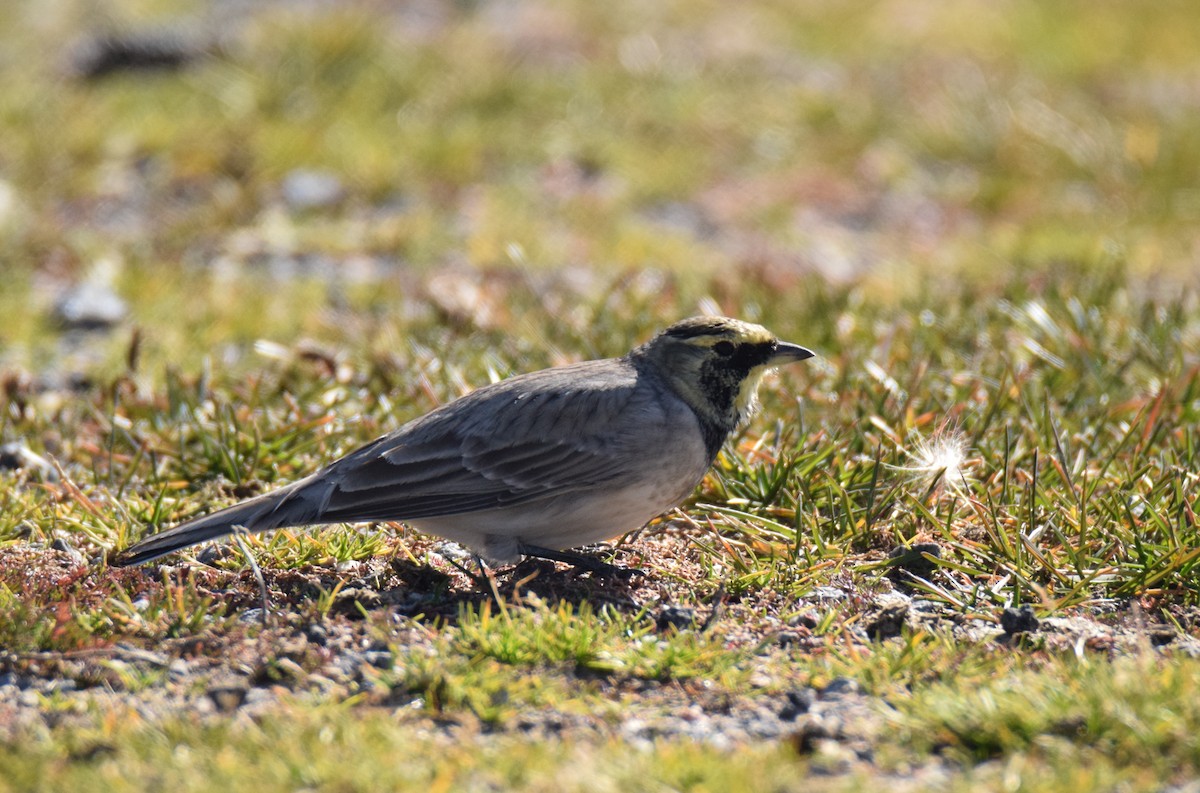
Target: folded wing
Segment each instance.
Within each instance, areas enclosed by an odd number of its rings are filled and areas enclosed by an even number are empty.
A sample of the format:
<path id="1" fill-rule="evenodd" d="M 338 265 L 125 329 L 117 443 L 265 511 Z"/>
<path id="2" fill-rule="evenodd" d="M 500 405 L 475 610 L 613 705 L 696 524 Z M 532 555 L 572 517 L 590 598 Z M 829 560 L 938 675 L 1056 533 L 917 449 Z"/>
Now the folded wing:
<path id="1" fill-rule="evenodd" d="M 647 427 L 644 422 L 628 422 L 620 418 L 629 411 L 664 414 L 662 406 L 648 403 L 644 391 L 639 395 L 633 373 L 613 383 L 611 368 L 602 384 L 590 382 L 578 372 L 553 370 L 511 380 L 473 393 L 459 402 L 473 402 L 468 413 L 460 403 L 432 413 L 338 461 L 316 478 L 333 484 L 321 508 L 321 522 L 351 522 L 369 520 L 402 520 L 486 510 L 525 503 L 554 494 L 595 488 L 628 477 L 627 454 L 647 440 L 644 431 L 633 437 L 619 430 L 623 426 Z"/>

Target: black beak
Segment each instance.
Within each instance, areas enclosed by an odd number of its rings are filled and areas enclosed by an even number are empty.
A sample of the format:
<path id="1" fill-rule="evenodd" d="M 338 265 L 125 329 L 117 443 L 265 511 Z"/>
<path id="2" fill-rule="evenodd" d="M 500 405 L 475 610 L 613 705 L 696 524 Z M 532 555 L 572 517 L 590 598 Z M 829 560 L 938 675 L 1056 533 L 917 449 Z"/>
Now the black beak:
<path id="1" fill-rule="evenodd" d="M 798 345 L 780 341 L 768 362 L 768 366 L 777 366 L 790 363 L 802 361 L 815 356 L 815 353 L 808 349 Z"/>

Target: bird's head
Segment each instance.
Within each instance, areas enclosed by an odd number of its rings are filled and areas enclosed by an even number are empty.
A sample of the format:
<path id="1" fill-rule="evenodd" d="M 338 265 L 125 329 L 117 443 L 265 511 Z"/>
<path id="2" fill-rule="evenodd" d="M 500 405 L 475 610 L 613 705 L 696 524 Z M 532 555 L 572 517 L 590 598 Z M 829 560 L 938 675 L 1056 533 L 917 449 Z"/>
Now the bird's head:
<path id="1" fill-rule="evenodd" d="M 705 316 L 686 319 L 672 325 L 632 352 L 632 356 L 647 362 L 704 420 L 728 432 L 732 430 L 751 415 L 756 405 L 758 384 L 770 368 L 811 358 L 815 354 L 802 346 L 782 341 L 762 326 L 730 318 Z"/>

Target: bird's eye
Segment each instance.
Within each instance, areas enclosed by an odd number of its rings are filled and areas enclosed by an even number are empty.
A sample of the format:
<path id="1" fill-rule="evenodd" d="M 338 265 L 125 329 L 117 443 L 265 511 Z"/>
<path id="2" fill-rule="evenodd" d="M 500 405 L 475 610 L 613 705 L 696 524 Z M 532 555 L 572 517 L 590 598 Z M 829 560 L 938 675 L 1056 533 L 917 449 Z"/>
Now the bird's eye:
<path id="1" fill-rule="evenodd" d="M 724 357 L 728 357 L 734 354 L 736 348 L 734 344 L 728 341 L 720 341 L 713 346 L 713 349 L 720 355 Z"/>

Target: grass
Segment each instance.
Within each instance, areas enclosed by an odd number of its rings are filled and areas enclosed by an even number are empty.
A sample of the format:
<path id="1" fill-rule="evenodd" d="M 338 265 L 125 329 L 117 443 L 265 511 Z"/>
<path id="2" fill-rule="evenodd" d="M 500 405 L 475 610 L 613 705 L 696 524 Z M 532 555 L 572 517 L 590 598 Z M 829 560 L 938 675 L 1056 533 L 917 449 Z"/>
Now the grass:
<path id="1" fill-rule="evenodd" d="M 184 69 L 83 79 L 67 68 L 80 35 L 179 24 L 177 4 L 122 0 L 101 20 L 88 4 L 7 3 L 0 23 L 0 436 L 50 461 L 0 471 L 0 790 L 104 788 L 707 790 L 830 788 L 1153 790 L 1200 776 L 1193 684 L 1200 601 L 1196 492 L 1200 317 L 1194 285 L 1197 141 L 1189 115 L 1200 43 L 1188 3 L 894 3 L 610 4 L 261 7 L 223 18 L 195 3 L 189 19 L 218 45 Z M 760 414 L 725 450 L 692 499 L 617 551 L 649 574 L 626 587 L 529 564 L 499 579 L 500 604 L 453 566 L 453 550 L 398 525 L 281 532 L 246 540 L 265 572 L 273 612 L 260 625 L 258 588 L 238 551 L 185 567 L 112 571 L 102 557 L 155 529 L 282 484 L 475 386 L 522 371 L 623 352 L 672 320 L 707 309 L 755 320 L 822 355 L 765 383 Z M 86 283 L 113 290 L 128 305 L 125 320 L 104 331 L 67 330 L 53 317 L 57 300 Z M 341 194 L 327 206 L 289 204 L 283 183 L 303 169 L 335 175 Z M 1027 605 L 1044 624 L 1033 634 L 1000 635 L 1002 611 Z M 815 692 L 811 712 L 779 716 L 800 692 Z"/>
<path id="2" fill-rule="evenodd" d="M 73 789 L 94 780 L 110 780 L 122 790 L 160 782 L 200 790 L 216 784 L 238 790 L 256 784 L 279 788 L 303 784 L 320 789 L 409 789 L 436 783 L 471 789 L 495 785 L 592 791 L 600 778 L 636 791 L 726 783 L 736 790 L 790 789 L 795 774 L 837 768 L 838 757 L 821 753 L 798 756 L 788 744 L 764 743 L 729 752 L 688 742 L 655 741 L 635 747 L 585 732 L 565 739 L 531 742 L 507 731 L 489 732 L 452 718 L 442 723 L 447 734 L 429 731 L 409 708 L 392 709 L 356 704 L 323 704 L 288 699 L 250 721 L 175 715 L 149 724 L 135 711 L 109 713 L 87 728 L 27 733 L 0 754 L 6 782 L 12 790 Z M 1067 783 L 1097 788 L 1151 789 L 1156 782 L 1186 780 L 1196 763 L 1195 661 L 1181 659 L 1168 664 L 1148 658 L 1111 662 L 1049 661 L 1035 669 L 1017 670 L 1020 659 L 999 660 L 941 646 L 932 655 L 953 654 L 963 673 L 923 684 L 886 715 L 887 727 L 873 746 L 881 772 L 926 783 L 951 781 L 919 776 L 929 756 L 949 758 L 960 788 L 1017 785 L 1023 789 L 1050 790 Z M 473 679 L 468 697 L 486 697 L 514 711 L 538 712 L 554 675 L 523 676 L 502 672 Z M 866 782 L 861 770 L 849 776 L 826 777 L 825 789 L 851 789 Z M 604 704 L 594 704 L 591 712 L 604 712 Z"/>

